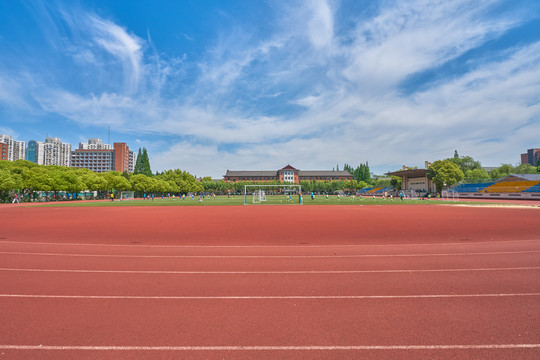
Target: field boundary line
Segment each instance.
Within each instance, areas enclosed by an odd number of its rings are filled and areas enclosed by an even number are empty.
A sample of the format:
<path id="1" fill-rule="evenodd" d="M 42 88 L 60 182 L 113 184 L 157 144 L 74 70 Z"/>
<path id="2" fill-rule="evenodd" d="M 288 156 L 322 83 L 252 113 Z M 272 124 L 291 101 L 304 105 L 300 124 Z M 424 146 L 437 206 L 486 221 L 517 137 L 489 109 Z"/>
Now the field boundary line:
<path id="1" fill-rule="evenodd" d="M 68 273 L 100 273 L 123 274 L 157 274 L 172 275 L 176 274 L 181 275 L 214 274 L 218 275 L 233 274 L 314 274 L 353 274 L 386 273 L 413 273 L 436 272 L 461 272 L 504 271 L 517 271 L 540 270 L 540 267 L 509 267 L 505 268 L 475 268 L 419 269 L 371 270 L 317 270 L 307 271 L 303 270 L 293 271 L 295 270 L 287 271 L 177 271 L 173 270 L 169 271 L 163 270 L 108 270 L 86 269 L 44 269 L 22 268 L 0 268 L 0 271 L 25 272 L 45 272 Z"/>
<path id="2" fill-rule="evenodd" d="M 388 299 L 392 300 L 397 299 L 419 299 L 464 298 L 488 298 L 511 297 L 533 297 L 540 296 L 540 293 L 494 293 L 490 294 L 447 294 L 391 295 L 318 295 L 302 296 L 298 295 L 282 296 L 146 296 L 124 295 L 62 295 L 40 294 L 0 294 L 0 298 L 27 298 L 50 299 L 76 299 L 99 300 L 371 300 Z"/>
<path id="3" fill-rule="evenodd" d="M 117 247 L 133 247 L 140 248 L 144 247 L 159 248 L 319 248 L 360 247 L 372 247 L 417 246 L 437 246 L 460 245 L 493 244 L 524 242 L 539 242 L 540 239 L 501 240 L 495 240 L 491 240 L 467 242 L 469 241 L 460 241 L 444 243 L 421 243 L 399 244 L 348 244 L 326 245 L 314 245 L 310 244 L 294 245 L 163 245 L 141 244 L 108 244 L 98 243 L 94 244 L 86 243 L 65 243 L 43 242 L 33 242 L 0 240 L 0 244 L 15 244 L 38 245 L 54 245 L 77 246 Z"/>
<path id="4" fill-rule="evenodd" d="M 0 251 L 1 255 L 45 256 L 83 257 L 125 258 L 160 258 L 164 259 L 171 258 L 181 258 L 236 259 L 279 259 L 322 258 L 369 258 L 392 257 L 428 257 L 435 256 L 439 257 L 448 256 L 468 256 L 491 255 L 509 255 L 535 253 L 540 253 L 540 250 L 524 250 L 522 251 L 481 252 L 461 253 L 434 253 L 394 254 L 362 254 L 340 255 L 145 255 L 109 254 L 89 254 L 67 253 L 28 252 L 22 252 Z"/>
<path id="5" fill-rule="evenodd" d="M 95 346 L 89 345 L 85 346 L 63 345 L 0 345 L 0 350 L 66 350 L 105 351 L 308 351 L 353 350 L 367 351 L 368 350 L 471 350 L 494 349 L 531 349 L 540 348 L 540 344 L 469 344 L 465 345 L 461 344 L 445 345 L 358 345 L 344 346 L 340 345 L 330 346 L 311 345 L 301 346 L 252 346 L 254 345 L 238 346 Z"/>

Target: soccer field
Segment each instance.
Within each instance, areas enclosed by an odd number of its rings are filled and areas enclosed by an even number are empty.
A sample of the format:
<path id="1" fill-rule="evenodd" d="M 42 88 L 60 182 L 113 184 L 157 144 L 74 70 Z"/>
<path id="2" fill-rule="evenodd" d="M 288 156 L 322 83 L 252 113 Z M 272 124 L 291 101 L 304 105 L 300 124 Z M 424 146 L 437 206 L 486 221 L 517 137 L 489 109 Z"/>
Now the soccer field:
<path id="1" fill-rule="evenodd" d="M 84 207 L 101 206 L 225 206 L 244 205 L 244 195 L 237 195 L 235 196 L 209 196 L 199 201 L 198 196 L 181 198 L 181 197 L 170 198 L 166 197 L 157 197 L 153 200 L 147 200 L 139 199 L 122 201 L 118 200 L 113 201 L 107 200 L 83 201 L 75 201 L 40 203 L 39 206 L 80 206 Z M 433 199 L 429 200 L 415 199 L 393 199 L 375 198 L 366 196 L 362 197 L 356 196 L 332 196 L 318 195 L 312 200 L 310 195 L 302 196 L 302 205 L 394 205 L 443 204 L 456 204 L 456 201 L 449 201 Z M 280 205 L 299 205 L 299 201 L 298 196 L 293 196 L 289 198 L 283 195 L 266 195 L 266 201 L 257 204 L 253 204 L 253 195 L 248 195 L 246 205 L 251 206 Z M 474 202 L 460 201 L 459 204 L 472 204 Z"/>

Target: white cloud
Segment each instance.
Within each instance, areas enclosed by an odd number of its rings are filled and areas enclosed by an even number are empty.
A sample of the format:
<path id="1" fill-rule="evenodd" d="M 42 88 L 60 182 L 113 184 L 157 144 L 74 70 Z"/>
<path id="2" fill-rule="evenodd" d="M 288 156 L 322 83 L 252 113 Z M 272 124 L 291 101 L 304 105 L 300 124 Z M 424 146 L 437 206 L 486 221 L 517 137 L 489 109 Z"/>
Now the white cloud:
<path id="1" fill-rule="evenodd" d="M 7 74 L 0 73 L 0 104 L 7 107 L 22 108 L 28 108 L 30 107 L 25 97 L 25 89 L 21 86 L 21 82 L 27 80 L 23 77 L 19 78 L 15 78 Z"/>
<path id="2" fill-rule="evenodd" d="M 494 1 L 471 2 L 466 0 L 452 1 L 431 1 L 418 0 L 414 1 L 397 1 L 395 5 L 382 10 L 380 14 L 372 19 L 360 23 L 356 30 L 354 45 L 341 50 L 350 61 L 343 74 L 349 79 L 367 90 L 378 94 L 390 90 L 406 77 L 417 72 L 438 66 L 462 54 L 515 25 L 516 21 L 492 19 L 482 19 L 481 15 Z"/>
<path id="3" fill-rule="evenodd" d="M 311 14 L 308 24 L 308 35 L 310 40 L 314 47 L 319 49 L 331 45 L 333 38 L 333 16 L 332 11 L 329 5 L 326 1 L 323 0 L 319 1 L 310 1 L 306 3 L 312 7 L 307 11 Z"/>
<path id="4" fill-rule="evenodd" d="M 52 113 L 56 113 L 83 125 L 114 125 L 118 127 L 126 127 L 130 120 L 130 114 L 132 114 L 135 106 L 132 99 L 121 95 L 105 93 L 98 96 L 92 95 L 84 97 L 62 90 L 53 90 L 46 93 L 36 95 L 36 98 L 44 110 Z"/>
<path id="5" fill-rule="evenodd" d="M 123 62 L 126 81 L 126 85 L 131 92 L 137 91 L 141 74 L 142 46 L 143 41 L 136 36 L 128 34 L 126 30 L 111 22 L 94 15 L 88 17 L 93 35 L 93 40 L 111 54 L 117 57 Z"/>

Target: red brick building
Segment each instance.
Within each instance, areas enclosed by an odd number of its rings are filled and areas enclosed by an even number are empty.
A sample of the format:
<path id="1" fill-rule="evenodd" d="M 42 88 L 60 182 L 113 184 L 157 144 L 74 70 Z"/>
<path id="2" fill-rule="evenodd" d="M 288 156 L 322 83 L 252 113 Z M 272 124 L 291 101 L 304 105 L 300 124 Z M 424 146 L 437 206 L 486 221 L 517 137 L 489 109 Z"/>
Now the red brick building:
<path id="1" fill-rule="evenodd" d="M 252 182 L 260 182 L 279 181 L 296 184 L 302 181 L 309 181 L 313 180 L 322 181 L 349 180 L 349 181 L 353 179 L 352 175 L 347 171 L 335 171 L 313 170 L 303 171 L 297 169 L 290 165 L 288 165 L 281 169 L 270 171 L 235 171 L 227 170 L 227 172 L 224 176 L 224 181 L 229 182 L 237 182 L 241 181 Z"/>
<path id="2" fill-rule="evenodd" d="M 536 166 L 540 157 L 540 149 L 536 148 L 537 149 L 529 149 L 528 148 L 527 153 L 521 154 L 521 164 L 529 164 L 533 166 Z"/>
<path id="3" fill-rule="evenodd" d="M 9 145 L 5 143 L 0 143 L 0 160 L 8 160 L 8 155 Z"/>
<path id="4" fill-rule="evenodd" d="M 126 143 L 114 143 L 114 146 L 111 150 L 110 145 L 105 146 L 109 148 L 83 148 L 80 143 L 80 148 L 71 152 L 71 166 L 78 168 L 86 168 L 99 173 L 110 171 L 129 172 L 134 172 L 134 163 L 136 158 L 133 152 L 129 150 L 129 148 Z"/>

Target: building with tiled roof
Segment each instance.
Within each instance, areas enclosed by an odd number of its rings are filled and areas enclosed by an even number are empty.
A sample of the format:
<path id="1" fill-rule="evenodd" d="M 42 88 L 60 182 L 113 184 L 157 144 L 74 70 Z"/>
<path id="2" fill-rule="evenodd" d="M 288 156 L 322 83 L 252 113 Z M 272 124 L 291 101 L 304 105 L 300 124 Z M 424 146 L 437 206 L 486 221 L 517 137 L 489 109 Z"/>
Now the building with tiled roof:
<path id="1" fill-rule="evenodd" d="M 347 171 L 304 170 L 299 170 L 288 164 L 288 165 L 281 169 L 268 171 L 237 171 L 227 170 L 227 172 L 224 176 L 224 181 L 229 182 L 237 182 L 241 181 L 252 182 L 262 182 L 279 181 L 289 183 L 298 183 L 301 181 L 309 181 L 313 180 L 322 181 L 349 180 L 353 179 L 352 175 Z"/>

